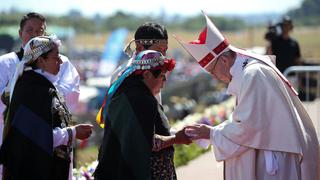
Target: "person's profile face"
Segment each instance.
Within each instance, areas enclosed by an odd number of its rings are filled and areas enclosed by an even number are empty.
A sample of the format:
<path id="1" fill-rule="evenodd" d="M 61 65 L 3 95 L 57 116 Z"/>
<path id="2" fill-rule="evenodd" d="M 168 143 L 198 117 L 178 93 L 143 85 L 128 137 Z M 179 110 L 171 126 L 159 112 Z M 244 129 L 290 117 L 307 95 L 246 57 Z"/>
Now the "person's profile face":
<path id="1" fill-rule="evenodd" d="M 214 61 L 217 61 L 212 63 L 216 63 L 212 67 L 210 72 L 213 77 L 214 78 L 219 80 L 225 83 L 229 83 L 231 81 L 232 77 L 230 73 L 230 69 L 232 65 L 231 62 L 232 61 L 225 56 L 220 56 Z"/>
<path id="2" fill-rule="evenodd" d="M 37 18 L 32 18 L 28 20 L 27 20 L 22 28 L 22 29 L 19 30 L 19 35 L 22 42 L 22 46 L 24 47 L 30 39 L 35 38 L 33 37 L 41 36 L 45 35 L 45 29 L 46 27 L 45 22 L 44 22 Z"/>
<path id="3" fill-rule="evenodd" d="M 43 58 L 42 59 L 42 66 L 40 67 L 41 69 L 54 75 L 57 75 L 60 69 L 60 64 L 62 64 L 62 61 L 60 57 L 58 47 L 56 46 L 48 53 L 47 57 Z"/>
<path id="4" fill-rule="evenodd" d="M 156 77 L 154 77 L 150 70 L 145 73 L 149 74 L 144 76 L 144 81 L 147 87 L 149 88 L 153 95 L 157 95 L 161 90 L 164 86 L 164 84 L 166 80 L 166 70 L 162 70 L 160 74 Z"/>
<path id="5" fill-rule="evenodd" d="M 162 53 L 163 56 L 167 55 L 166 54 L 166 52 L 168 48 L 168 43 L 164 43 L 162 42 L 160 43 L 156 43 L 149 47 L 148 50 L 154 50 Z"/>
<path id="6" fill-rule="evenodd" d="M 289 32 L 289 31 L 293 30 L 293 26 L 291 22 L 284 22 L 282 26 L 283 27 L 283 31 Z"/>

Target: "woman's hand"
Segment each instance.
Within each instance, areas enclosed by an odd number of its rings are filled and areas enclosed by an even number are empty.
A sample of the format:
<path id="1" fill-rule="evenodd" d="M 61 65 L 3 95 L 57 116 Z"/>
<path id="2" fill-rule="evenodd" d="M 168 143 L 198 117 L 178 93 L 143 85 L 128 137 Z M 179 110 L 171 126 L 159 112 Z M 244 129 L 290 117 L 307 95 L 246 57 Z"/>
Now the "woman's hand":
<path id="1" fill-rule="evenodd" d="M 192 141 L 189 136 L 188 137 L 185 133 L 185 128 L 182 129 L 175 134 L 175 140 L 174 144 L 183 144 L 190 145 L 188 144 L 192 143 Z"/>
<path id="2" fill-rule="evenodd" d="M 83 140 L 91 136 L 92 133 L 92 129 L 94 127 L 90 124 L 79 124 L 75 126 L 76 134 L 76 138 L 82 140 Z"/>

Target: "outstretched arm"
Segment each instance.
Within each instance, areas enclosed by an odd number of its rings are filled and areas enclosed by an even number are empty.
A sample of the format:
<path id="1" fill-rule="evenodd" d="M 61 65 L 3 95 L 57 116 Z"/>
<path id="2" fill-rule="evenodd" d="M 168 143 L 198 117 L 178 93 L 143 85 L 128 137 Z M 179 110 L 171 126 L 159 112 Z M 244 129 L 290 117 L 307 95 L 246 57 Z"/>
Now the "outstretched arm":
<path id="1" fill-rule="evenodd" d="M 220 161 L 228 159 L 235 157 L 244 152 L 249 148 L 242 146 L 233 142 L 224 136 L 220 131 L 223 127 L 224 125 L 223 123 L 219 125 L 214 127 L 203 124 L 198 124 L 187 126 L 185 131 L 188 136 L 193 140 L 206 139 L 210 140 L 210 141 L 213 146 L 213 150 L 217 161 Z"/>
<path id="2" fill-rule="evenodd" d="M 213 127 L 203 124 L 194 124 L 196 125 L 191 125 L 186 127 L 185 129 L 185 133 L 193 140 L 204 139 L 210 139 L 210 132 Z"/>
<path id="3" fill-rule="evenodd" d="M 164 136 L 156 134 L 154 136 L 153 140 L 153 144 L 152 151 L 158 151 L 162 149 L 166 148 L 175 144 L 188 144 L 192 143 L 192 142 L 188 136 L 184 133 L 184 129 L 182 129 L 179 131 L 174 135 L 168 136 Z"/>

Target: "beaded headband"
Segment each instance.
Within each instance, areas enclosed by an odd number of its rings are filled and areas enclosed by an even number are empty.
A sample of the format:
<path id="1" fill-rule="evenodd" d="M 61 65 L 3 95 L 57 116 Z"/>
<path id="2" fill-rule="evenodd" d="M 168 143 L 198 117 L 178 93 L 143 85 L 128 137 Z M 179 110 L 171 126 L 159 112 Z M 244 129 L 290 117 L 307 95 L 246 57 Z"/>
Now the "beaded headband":
<path id="1" fill-rule="evenodd" d="M 130 57 L 132 57 L 134 51 L 135 50 L 131 49 L 131 44 L 134 42 L 141 43 L 139 44 L 150 46 L 154 44 L 161 43 L 166 43 L 167 45 L 168 41 L 164 39 L 141 39 L 137 40 L 133 39 L 125 46 L 124 52 Z"/>

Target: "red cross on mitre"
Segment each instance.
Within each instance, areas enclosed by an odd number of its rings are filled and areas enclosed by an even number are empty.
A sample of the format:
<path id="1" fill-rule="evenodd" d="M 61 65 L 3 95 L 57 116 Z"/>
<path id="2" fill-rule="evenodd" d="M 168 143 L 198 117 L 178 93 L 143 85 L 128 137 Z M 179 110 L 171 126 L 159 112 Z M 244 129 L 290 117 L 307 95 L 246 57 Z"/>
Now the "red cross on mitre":
<path id="1" fill-rule="evenodd" d="M 211 72 L 209 71 L 211 70 L 207 69 L 210 64 L 213 63 L 216 58 L 222 53 L 228 49 L 229 44 L 225 38 L 211 21 L 206 14 L 203 13 L 206 19 L 207 26 L 203 29 L 199 36 L 197 40 L 187 43 L 186 43 L 182 41 L 178 38 L 176 37 L 177 40 L 192 57 L 196 59 L 199 64 L 208 71 Z"/>

